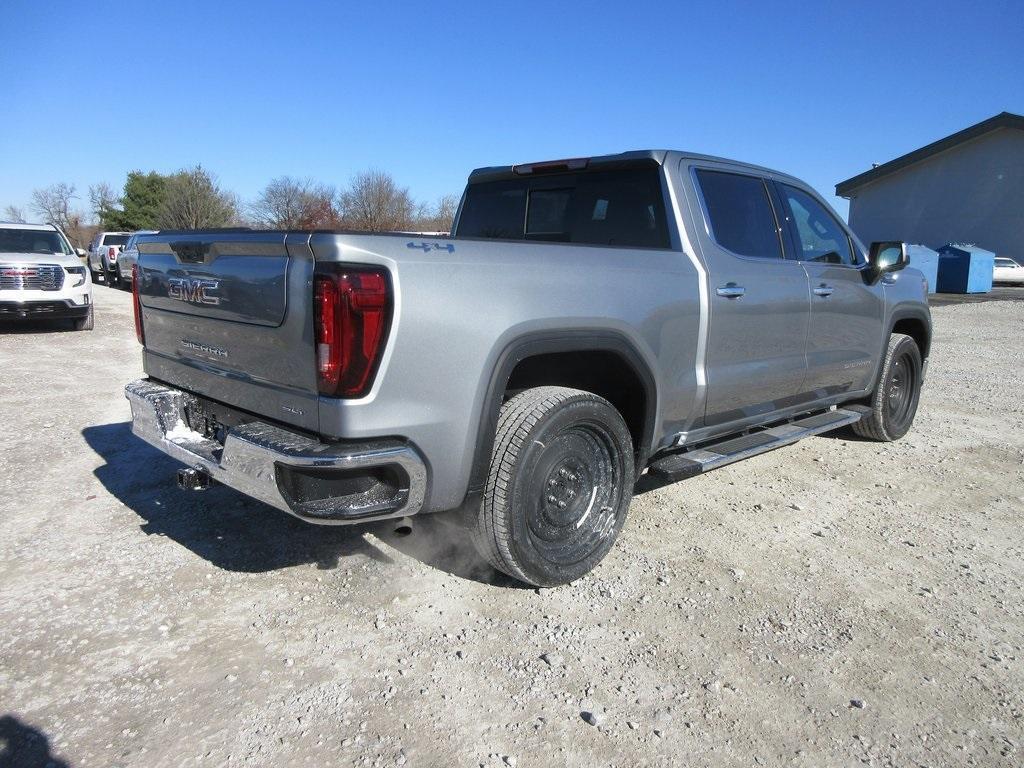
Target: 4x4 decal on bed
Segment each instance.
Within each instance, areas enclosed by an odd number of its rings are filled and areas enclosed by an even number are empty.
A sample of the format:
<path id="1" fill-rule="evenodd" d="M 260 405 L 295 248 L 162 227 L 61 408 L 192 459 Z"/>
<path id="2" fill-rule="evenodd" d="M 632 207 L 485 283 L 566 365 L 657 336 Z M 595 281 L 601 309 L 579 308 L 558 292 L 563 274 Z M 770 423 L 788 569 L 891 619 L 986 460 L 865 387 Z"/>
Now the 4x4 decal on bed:
<path id="1" fill-rule="evenodd" d="M 420 243 L 410 242 L 406 244 L 408 248 L 422 249 L 426 253 L 432 250 L 443 250 L 453 254 L 455 250 L 454 244 L 450 243 L 440 244 L 442 243 L 432 243 L 422 242 Z"/>

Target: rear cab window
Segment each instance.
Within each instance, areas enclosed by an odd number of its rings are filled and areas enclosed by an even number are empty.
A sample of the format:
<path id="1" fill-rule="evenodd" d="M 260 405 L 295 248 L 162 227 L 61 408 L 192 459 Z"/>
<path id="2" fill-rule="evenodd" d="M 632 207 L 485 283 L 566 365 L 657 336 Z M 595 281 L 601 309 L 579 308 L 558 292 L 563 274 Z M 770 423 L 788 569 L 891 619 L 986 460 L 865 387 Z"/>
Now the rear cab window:
<path id="1" fill-rule="evenodd" d="M 466 189 L 455 237 L 539 241 L 629 247 L 666 249 L 671 247 L 659 167 L 531 175 L 510 179 L 471 183 Z"/>
<path id="2" fill-rule="evenodd" d="M 103 236 L 102 241 L 102 245 L 107 246 L 117 246 L 124 245 L 127 243 L 129 236 L 127 235 L 108 234 Z"/>

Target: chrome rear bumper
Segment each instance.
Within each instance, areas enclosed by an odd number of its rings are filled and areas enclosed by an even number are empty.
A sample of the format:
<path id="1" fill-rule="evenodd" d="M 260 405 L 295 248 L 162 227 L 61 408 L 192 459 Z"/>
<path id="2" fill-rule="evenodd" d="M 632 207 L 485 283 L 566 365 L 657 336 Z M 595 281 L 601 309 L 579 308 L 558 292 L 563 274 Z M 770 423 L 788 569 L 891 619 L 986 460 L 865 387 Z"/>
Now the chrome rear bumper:
<path id="1" fill-rule="evenodd" d="M 126 386 L 125 393 L 132 407 L 132 432 L 151 445 L 188 466 L 208 473 L 214 480 L 310 522 L 325 524 L 344 524 L 417 514 L 423 504 L 427 480 L 425 464 L 413 447 L 395 438 L 341 443 L 324 443 L 257 420 L 228 428 L 223 444 L 189 429 L 186 408 L 194 398 L 186 392 L 144 378 Z"/>

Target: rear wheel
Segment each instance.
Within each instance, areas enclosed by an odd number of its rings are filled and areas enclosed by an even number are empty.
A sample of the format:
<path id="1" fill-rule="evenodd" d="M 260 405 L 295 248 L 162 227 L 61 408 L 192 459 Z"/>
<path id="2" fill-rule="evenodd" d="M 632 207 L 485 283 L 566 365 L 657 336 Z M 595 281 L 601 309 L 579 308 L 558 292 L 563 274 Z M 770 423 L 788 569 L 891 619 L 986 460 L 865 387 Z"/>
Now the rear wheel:
<path id="1" fill-rule="evenodd" d="M 631 435 L 620 414 L 608 401 L 592 393 L 561 387 L 539 387 L 518 394 L 502 406 L 483 502 L 476 522 L 474 538 L 481 553 L 494 567 L 522 581 L 541 587 L 569 583 L 592 570 L 611 548 L 623 525 L 631 499 L 635 469 Z"/>
<path id="2" fill-rule="evenodd" d="M 920 351 L 913 339 L 905 334 L 891 334 L 878 384 L 870 400 L 871 413 L 852 425 L 854 432 L 862 437 L 879 441 L 894 441 L 905 435 L 912 424 L 917 410 L 922 382 L 922 363 Z"/>
<path id="3" fill-rule="evenodd" d="M 114 286 L 119 283 L 119 279 L 118 274 L 116 268 L 111 270 L 105 270 L 104 275 L 105 281 L 108 286 Z"/>

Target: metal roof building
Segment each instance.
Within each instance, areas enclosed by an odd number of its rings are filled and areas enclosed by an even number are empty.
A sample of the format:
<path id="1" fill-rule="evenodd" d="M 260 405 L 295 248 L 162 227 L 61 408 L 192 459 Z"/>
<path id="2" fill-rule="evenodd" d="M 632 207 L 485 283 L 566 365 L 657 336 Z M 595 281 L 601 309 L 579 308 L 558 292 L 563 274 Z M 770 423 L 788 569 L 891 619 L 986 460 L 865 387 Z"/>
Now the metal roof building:
<path id="1" fill-rule="evenodd" d="M 1011 256 L 1024 264 L 1024 116 L 1004 112 L 991 118 L 837 184 L 836 195 L 850 199 L 849 224 L 863 241 L 894 240 L 925 244 L 936 249 L 950 242 L 974 243 L 1001 256 Z"/>

